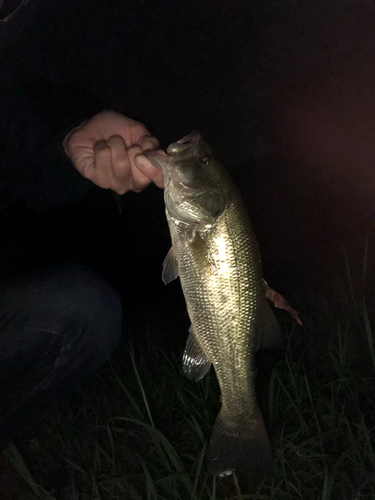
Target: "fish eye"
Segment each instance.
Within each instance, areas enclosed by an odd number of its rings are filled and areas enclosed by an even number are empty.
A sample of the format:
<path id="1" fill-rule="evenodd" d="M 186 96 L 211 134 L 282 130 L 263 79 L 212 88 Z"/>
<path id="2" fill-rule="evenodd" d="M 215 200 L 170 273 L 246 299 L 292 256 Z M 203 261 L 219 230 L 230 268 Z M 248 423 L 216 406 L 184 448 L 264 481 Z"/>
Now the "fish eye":
<path id="1" fill-rule="evenodd" d="M 211 155 L 208 153 L 203 153 L 200 157 L 200 159 L 203 163 L 207 165 L 209 162 L 211 158 Z"/>

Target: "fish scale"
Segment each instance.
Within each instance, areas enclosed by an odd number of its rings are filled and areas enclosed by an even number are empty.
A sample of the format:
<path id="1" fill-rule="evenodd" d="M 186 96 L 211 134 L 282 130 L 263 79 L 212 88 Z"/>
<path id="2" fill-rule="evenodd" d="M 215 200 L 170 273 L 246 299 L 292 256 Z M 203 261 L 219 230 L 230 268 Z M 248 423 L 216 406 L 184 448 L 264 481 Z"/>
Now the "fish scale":
<path id="1" fill-rule="evenodd" d="M 165 185 L 166 214 L 172 241 L 172 249 L 164 262 L 163 279 L 166 284 L 179 275 L 191 323 L 190 333 L 184 355 L 184 373 L 195 380 L 200 380 L 213 364 L 222 395 L 222 406 L 215 422 L 208 453 L 208 466 L 211 473 L 225 474 L 237 469 L 252 476 L 269 475 L 273 469 L 273 460 L 265 426 L 257 403 L 255 391 L 255 350 L 261 336 L 267 334 L 267 324 L 278 327 L 264 295 L 261 264 L 257 242 L 240 195 L 227 173 L 199 133 L 193 133 L 168 147 L 169 156 L 153 151 L 145 152 L 151 163 L 162 169 Z"/>

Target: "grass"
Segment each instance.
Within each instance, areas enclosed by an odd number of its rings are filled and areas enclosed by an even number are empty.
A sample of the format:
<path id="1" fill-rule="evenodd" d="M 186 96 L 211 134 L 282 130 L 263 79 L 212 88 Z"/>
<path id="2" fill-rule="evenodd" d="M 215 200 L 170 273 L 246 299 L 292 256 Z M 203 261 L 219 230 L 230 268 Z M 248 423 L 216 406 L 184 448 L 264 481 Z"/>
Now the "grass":
<path id="1" fill-rule="evenodd" d="M 375 420 L 375 359 L 372 323 L 364 302 L 343 301 L 341 310 L 334 312 L 322 301 L 311 296 L 300 301 L 305 310 L 302 329 L 281 312 L 278 316 L 288 338 L 287 350 L 281 353 L 263 352 L 258 355 L 258 395 L 276 457 L 276 477 L 256 485 L 248 484 L 240 474 L 221 479 L 207 475 L 205 455 L 212 426 L 220 405 L 218 384 L 212 370 L 200 383 L 193 383 L 182 376 L 181 358 L 188 322 L 182 301 L 168 314 L 168 299 L 161 299 L 153 306 L 140 310 L 133 309 L 129 335 L 107 364 L 102 367 L 85 386 L 26 436 L 7 452 L 7 456 L 23 477 L 29 499 L 52 499 L 50 479 L 64 467 L 73 474 L 75 487 L 69 498 L 83 500 L 220 500 L 224 499 L 253 500 L 359 500 L 375 498 L 375 461 L 374 442 Z"/>

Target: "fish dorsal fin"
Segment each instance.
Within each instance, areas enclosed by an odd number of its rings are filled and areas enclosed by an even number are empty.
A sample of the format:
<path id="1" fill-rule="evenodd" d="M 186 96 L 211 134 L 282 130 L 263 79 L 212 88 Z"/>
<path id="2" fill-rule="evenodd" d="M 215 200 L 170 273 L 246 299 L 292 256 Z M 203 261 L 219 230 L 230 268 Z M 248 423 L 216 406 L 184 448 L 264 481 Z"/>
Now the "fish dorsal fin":
<path id="1" fill-rule="evenodd" d="M 285 346 L 285 336 L 271 308 L 265 299 L 262 308 L 263 324 L 263 328 L 259 332 L 257 338 L 256 346 L 256 350 L 263 349 L 283 349 Z"/>
<path id="2" fill-rule="evenodd" d="M 176 279 L 179 276 L 178 265 L 173 245 L 168 252 L 165 258 L 163 263 L 162 280 L 165 285 Z"/>
<path id="3" fill-rule="evenodd" d="M 187 340 L 185 350 L 183 356 L 183 369 L 184 375 L 188 378 L 197 382 L 203 378 L 210 369 L 211 363 L 207 358 L 202 349 L 198 343 L 195 336 L 192 326 L 190 326 L 188 339 Z"/>

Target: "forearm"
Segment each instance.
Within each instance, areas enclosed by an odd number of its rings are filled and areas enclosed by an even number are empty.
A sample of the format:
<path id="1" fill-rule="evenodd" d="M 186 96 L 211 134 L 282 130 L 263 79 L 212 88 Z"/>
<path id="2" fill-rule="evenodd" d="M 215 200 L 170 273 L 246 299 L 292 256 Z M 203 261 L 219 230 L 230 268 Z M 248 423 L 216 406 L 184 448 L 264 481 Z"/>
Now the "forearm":
<path id="1" fill-rule="evenodd" d="M 92 182 L 82 177 L 77 171 L 63 149 L 62 142 L 69 130 L 66 130 L 47 142 L 45 146 L 41 149 L 34 161 L 34 174 L 30 180 L 30 183 L 25 194 L 25 200 L 27 205 L 39 211 L 45 211 L 54 206 L 70 204 L 78 202 L 83 199 L 89 188 L 93 186 Z"/>

